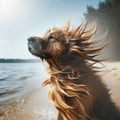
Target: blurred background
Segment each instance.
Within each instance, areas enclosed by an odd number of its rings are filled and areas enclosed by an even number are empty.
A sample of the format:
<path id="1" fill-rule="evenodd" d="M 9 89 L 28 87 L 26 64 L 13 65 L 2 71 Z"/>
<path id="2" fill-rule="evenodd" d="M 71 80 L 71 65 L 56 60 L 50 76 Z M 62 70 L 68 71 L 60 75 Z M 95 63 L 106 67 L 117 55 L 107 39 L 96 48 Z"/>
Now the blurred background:
<path id="1" fill-rule="evenodd" d="M 104 31 L 108 31 L 108 34 L 106 38 L 106 39 L 111 42 L 110 43 L 103 55 L 104 57 L 107 56 L 109 61 L 119 61 L 120 59 L 120 28 L 119 30 L 120 26 L 120 0 L 106 0 L 103 2 L 100 1 L 97 9 L 96 9 L 92 6 L 87 6 L 87 12 L 83 15 L 85 15 L 85 19 L 90 23 L 94 21 L 94 19 L 97 23 L 98 24 L 99 34 L 102 34 L 106 32 Z"/>
<path id="2" fill-rule="evenodd" d="M 27 38 L 34 35 L 41 36 L 49 29 L 53 27 L 63 27 L 68 20 L 71 19 L 72 27 L 79 25 L 83 22 L 86 22 L 91 23 L 95 21 L 97 22 L 98 26 L 98 30 L 97 34 L 101 35 L 108 31 L 108 35 L 107 35 L 106 39 L 111 42 L 103 54 L 110 61 L 116 61 L 120 60 L 120 39 L 119 41 L 120 35 L 120 4 L 120 0 L 83 0 L 85 1 L 79 0 L 61 0 L 63 1 L 55 0 L 0 0 L 0 58 L 11 58 L 30 59 L 34 57 L 28 52 L 27 47 Z"/>
<path id="3" fill-rule="evenodd" d="M 49 76 L 45 69 L 46 64 L 41 62 L 29 53 L 27 46 L 27 39 L 31 36 L 43 36 L 45 32 L 51 28 L 56 27 L 60 28 L 64 26 L 69 19 L 71 20 L 71 29 L 83 23 L 88 22 L 88 24 L 93 24 L 93 22 L 96 22 L 98 26 L 98 29 L 96 37 L 103 35 L 107 32 L 109 32 L 101 44 L 106 44 L 104 43 L 110 42 L 109 46 L 104 50 L 101 57 L 115 62 L 106 62 L 104 63 L 107 67 L 101 75 L 111 90 L 112 97 L 116 104 L 120 106 L 120 94 L 119 96 L 120 90 L 120 43 L 120 0 L 0 0 L 0 120 L 54 120 L 56 115 L 54 107 L 49 103 L 47 97 L 48 91 L 47 87 L 43 88 L 41 83 L 46 80 Z"/>

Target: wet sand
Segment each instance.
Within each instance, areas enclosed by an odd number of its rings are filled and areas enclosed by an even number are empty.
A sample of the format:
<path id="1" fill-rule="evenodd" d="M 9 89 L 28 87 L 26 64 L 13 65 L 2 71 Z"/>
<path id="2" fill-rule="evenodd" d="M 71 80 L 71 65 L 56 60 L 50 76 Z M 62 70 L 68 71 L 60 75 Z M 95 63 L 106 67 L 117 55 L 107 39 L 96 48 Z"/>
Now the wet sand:
<path id="1" fill-rule="evenodd" d="M 102 77 L 105 82 L 110 90 L 111 96 L 114 102 L 120 107 L 120 62 L 114 62 L 112 63 L 107 63 L 103 64 L 106 66 L 106 69 L 103 69 L 107 72 L 104 72 Z"/>
<path id="2" fill-rule="evenodd" d="M 15 101 L 10 105 L 6 106 L 3 110 L 3 111 L 0 112 L 0 120 L 53 120 L 55 119 L 55 115 L 56 113 L 54 107 L 55 106 L 52 106 L 48 100 L 47 95 L 48 97 L 48 92 L 47 88 L 41 88 L 34 90 L 31 92 L 27 94 L 27 95 L 20 99 L 18 99 Z"/>
<path id="3" fill-rule="evenodd" d="M 56 113 L 55 109 L 48 100 L 47 96 L 48 92 L 48 88 L 46 87 L 41 87 L 37 89 L 32 91 L 22 98 L 15 101 L 10 105 L 5 107 L 0 113 L 0 120 L 55 120 L 55 117 Z M 110 92 L 113 100 L 119 107 L 120 105 L 120 62 L 117 62 L 113 63 L 105 63 L 103 64 L 107 67 L 102 70 L 105 71 L 99 74 L 101 74 L 103 79 L 107 85 L 111 90 Z"/>

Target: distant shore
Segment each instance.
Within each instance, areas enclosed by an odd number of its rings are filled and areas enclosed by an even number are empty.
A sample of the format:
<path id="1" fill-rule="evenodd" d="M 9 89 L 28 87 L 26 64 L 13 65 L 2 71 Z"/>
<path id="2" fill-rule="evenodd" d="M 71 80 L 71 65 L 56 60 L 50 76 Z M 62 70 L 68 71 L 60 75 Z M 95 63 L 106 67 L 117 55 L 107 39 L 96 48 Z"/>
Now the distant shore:
<path id="1" fill-rule="evenodd" d="M 0 61 L 0 63 L 37 63 L 41 61 L 38 59 L 9 59 L 1 58 Z"/>

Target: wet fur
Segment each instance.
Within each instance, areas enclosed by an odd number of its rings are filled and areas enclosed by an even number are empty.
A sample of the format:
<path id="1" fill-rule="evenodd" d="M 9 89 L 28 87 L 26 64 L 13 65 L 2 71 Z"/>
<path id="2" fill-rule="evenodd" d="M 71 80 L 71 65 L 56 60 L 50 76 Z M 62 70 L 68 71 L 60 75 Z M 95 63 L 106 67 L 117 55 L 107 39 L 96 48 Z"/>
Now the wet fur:
<path id="1" fill-rule="evenodd" d="M 41 58 L 46 60 L 48 64 L 48 73 L 50 74 L 50 78 L 43 83 L 43 85 L 50 85 L 49 98 L 51 101 L 55 106 L 57 108 L 58 112 L 57 120 L 120 120 L 120 112 L 116 106 L 112 101 L 110 97 L 109 91 L 106 86 L 102 81 L 100 77 L 96 74 L 97 70 L 94 65 L 95 63 L 99 63 L 101 61 L 96 59 L 95 58 L 105 46 L 99 47 L 95 47 L 96 41 L 91 41 L 91 37 L 95 34 L 96 30 L 96 29 L 92 30 L 88 30 L 86 29 L 87 25 L 85 24 L 77 27 L 71 30 L 70 29 L 70 23 L 69 21 L 65 27 L 60 29 L 54 28 L 50 30 L 46 33 L 42 39 L 42 41 L 46 40 L 45 44 L 40 43 L 42 44 L 42 49 L 45 56 L 46 54 L 46 58 L 45 58 L 37 53 L 33 54 Z M 39 37 L 35 38 L 35 39 L 39 41 Z"/>

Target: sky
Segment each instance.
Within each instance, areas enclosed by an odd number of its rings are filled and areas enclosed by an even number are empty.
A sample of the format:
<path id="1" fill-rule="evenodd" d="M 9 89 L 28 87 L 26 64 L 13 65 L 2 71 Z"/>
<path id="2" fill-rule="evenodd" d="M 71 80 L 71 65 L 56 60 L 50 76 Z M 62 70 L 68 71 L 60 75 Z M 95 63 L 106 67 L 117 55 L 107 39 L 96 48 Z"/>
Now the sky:
<path id="1" fill-rule="evenodd" d="M 105 1 L 103 0 L 0 0 L 0 58 L 16 58 L 29 59 L 34 58 L 29 52 L 27 48 L 27 39 L 31 36 L 43 36 L 45 32 L 49 29 L 54 27 L 58 27 L 59 28 L 64 26 L 66 22 L 70 19 L 73 26 L 76 25 L 80 25 L 85 20 L 83 14 L 86 13 L 87 9 L 87 5 L 93 6 L 94 8 L 98 8 L 98 5 L 100 1 Z"/>

